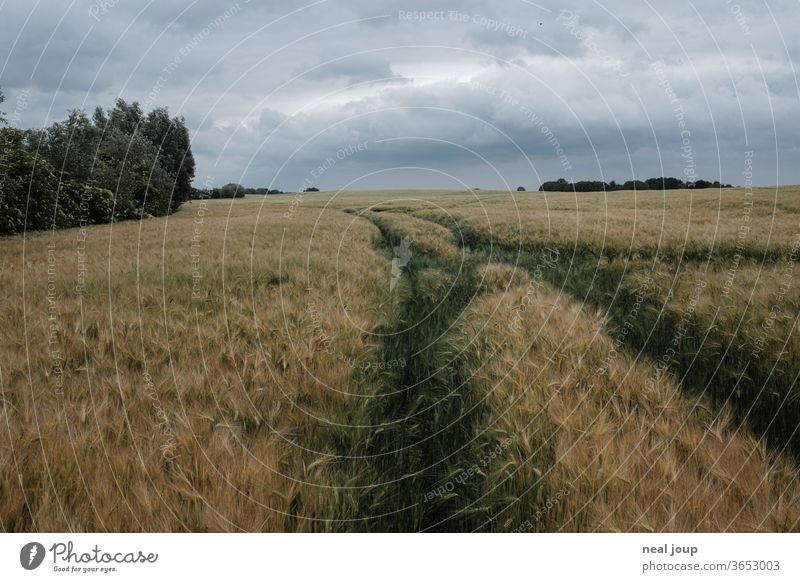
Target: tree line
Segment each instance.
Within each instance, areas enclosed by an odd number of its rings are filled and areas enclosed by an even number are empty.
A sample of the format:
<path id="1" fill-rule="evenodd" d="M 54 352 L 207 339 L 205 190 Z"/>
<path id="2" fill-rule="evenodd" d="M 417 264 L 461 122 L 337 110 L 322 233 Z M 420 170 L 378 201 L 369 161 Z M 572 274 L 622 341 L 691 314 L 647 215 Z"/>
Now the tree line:
<path id="1" fill-rule="evenodd" d="M 555 181 L 549 181 L 541 184 L 539 191 L 570 192 L 589 192 L 623 190 L 666 190 L 679 189 L 732 188 L 731 184 L 722 184 L 718 181 L 697 180 L 693 182 L 686 182 L 674 177 L 662 177 L 643 180 L 632 180 L 619 184 L 613 180 L 607 183 L 603 181 L 585 181 L 569 182 L 562 178 Z"/>
<path id="2" fill-rule="evenodd" d="M 262 187 L 245 187 L 236 183 L 229 183 L 219 188 L 193 188 L 191 197 L 194 199 L 226 199 L 241 198 L 247 195 L 269 195 L 284 194 L 283 191 L 276 189 L 270 189 Z"/>
<path id="3" fill-rule="evenodd" d="M 4 117 L 0 115 L 0 234 L 9 234 L 31 230 L 62 228 L 165 215 L 174 211 L 191 196 L 195 165 L 185 121 L 182 117 L 170 117 L 167 108 L 156 108 L 146 114 L 138 103 L 117 99 L 113 109 L 96 108 L 91 117 L 81 110 L 70 110 L 66 119 L 43 129 L 20 129 L 9 127 Z M 0 91 L 0 104 L 4 98 Z"/>

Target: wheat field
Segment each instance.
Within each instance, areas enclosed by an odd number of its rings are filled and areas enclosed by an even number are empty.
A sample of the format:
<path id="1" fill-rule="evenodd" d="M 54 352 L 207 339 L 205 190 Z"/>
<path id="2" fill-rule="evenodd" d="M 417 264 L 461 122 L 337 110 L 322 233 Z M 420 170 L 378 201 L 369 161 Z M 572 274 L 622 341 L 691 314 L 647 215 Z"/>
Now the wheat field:
<path id="1" fill-rule="evenodd" d="M 169 217 L 2 238 L 0 333 L 0 527 L 5 531 L 266 531 L 277 532 L 424 531 L 544 532 L 609 531 L 727 532 L 800 531 L 800 340 L 797 260 L 800 256 L 800 187 L 778 189 L 572 193 L 418 191 L 334 192 L 191 202 Z"/>

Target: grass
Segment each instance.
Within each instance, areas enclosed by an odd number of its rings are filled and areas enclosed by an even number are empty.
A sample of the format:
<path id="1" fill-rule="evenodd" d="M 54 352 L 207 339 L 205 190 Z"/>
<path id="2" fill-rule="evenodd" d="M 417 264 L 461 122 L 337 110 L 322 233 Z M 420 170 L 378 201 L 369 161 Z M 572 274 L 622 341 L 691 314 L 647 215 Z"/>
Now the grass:
<path id="1" fill-rule="evenodd" d="M 590 194 L 424 191 L 324 193 L 188 204 L 171 217 L 1 239 L 0 377 L 0 529 L 21 531 L 798 531 L 800 412 L 796 269 L 800 224 L 800 188 Z"/>
<path id="2" fill-rule="evenodd" d="M 677 382 L 668 375 L 660 375 L 653 363 L 637 363 L 627 354 L 615 353 L 613 341 L 604 333 L 608 323 L 599 313 L 587 314 L 579 304 L 545 284 L 530 283 L 484 297 L 472 306 L 465 326 L 460 330 L 462 343 L 473 343 L 467 358 L 472 364 L 471 376 L 485 395 L 488 414 L 481 428 L 499 442 L 511 434 L 512 442 L 487 467 L 488 496 L 514 499 L 494 512 L 482 527 L 494 531 L 782 531 L 796 530 L 800 514 L 800 488 L 794 463 L 771 454 L 764 442 L 739 430 L 728 411 L 715 412 L 703 398 L 686 398 Z"/>
<path id="3" fill-rule="evenodd" d="M 280 213 L 249 201 L 244 204 L 192 203 L 171 218 L 89 228 L 83 251 L 78 230 L 2 239 L 2 406 L 0 526 L 12 531 L 238 531 L 313 530 L 320 505 L 331 503 L 332 466 L 347 440 L 354 410 L 367 388 L 356 383 L 357 372 L 378 355 L 379 345 L 370 332 L 381 323 L 388 297 L 389 265 L 374 252 L 377 228 L 337 212 L 318 225 L 319 212 L 307 211 L 288 220 Z M 54 250 L 52 321 L 48 306 L 48 247 L 52 243 Z M 80 274 L 79 251 L 85 253 L 85 274 Z M 80 278 L 85 281 L 82 294 L 75 290 Z M 48 337 L 55 324 L 54 344 Z"/>
<path id="4" fill-rule="evenodd" d="M 461 206 L 431 209 L 429 205 L 417 204 L 412 211 L 415 215 L 440 221 L 455 220 L 467 244 L 492 242 L 501 246 L 532 250 L 547 246 L 568 249 L 575 255 L 612 258 L 636 254 L 647 258 L 657 256 L 671 261 L 702 260 L 710 256 L 719 258 L 739 252 L 746 259 L 776 258 L 791 244 L 797 234 L 800 220 L 800 188 L 786 187 L 776 194 L 776 189 L 690 190 L 594 193 L 557 193 L 491 194 L 477 202 L 463 196 Z"/>

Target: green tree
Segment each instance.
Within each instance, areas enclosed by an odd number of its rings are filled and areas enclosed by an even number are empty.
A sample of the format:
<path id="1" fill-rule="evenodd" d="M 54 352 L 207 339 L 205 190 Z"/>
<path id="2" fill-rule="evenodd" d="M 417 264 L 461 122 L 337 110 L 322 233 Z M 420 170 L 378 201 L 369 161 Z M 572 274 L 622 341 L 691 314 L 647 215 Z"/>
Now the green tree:
<path id="1" fill-rule="evenodd" d="M 2 128 L 0 139 L 0 157 L 3 161 L 0 203 L 0 233 L 7 234 L 29 230 L 36 230 L 68 226 L 69 222 L 66 216 L 57 204 L 57 181 L 52 167 L 48 161 L 25 148 L 22 131 L 10 128 Z"/>
<path id="2" fill-rule="evenodd" d="M 71 179 L 89 183 L 93 178 L 93 172 L 100 139 L 100 132 L 83 111 L 71 109 L 65 122 L 58 122 L 43 130 L 31 133 L 28 139 L 58 172 L 60 179 Z"/>
<path id="3" fill-rule="evenodd" d="M 74 180 L 70 180 L 59 183 L 59 204 L 68 218 L 71 227 L 86 224 L 101 224 L 113 221 L 114 201 L 114 196 L 111 191 Z"/>
<path id="4" fill-rule="evenodd" d="M 91 118 L 79 110 L 69 111 L 67 119 L 40 130 L 15 131 L 2 129 L 0 136 L 0 233 L 17 232 L 24 228 L 30 229 L 60 227 L 140 217 L 144 215 L 163 215 L 174 210 L 191 196 L 195 165 L 188 131 L 183 118 L 170 118 L 166 109 L 160 108 L 145 115 L 138 103 L 118 99 L 108 112 L 97 106 Z M 244 196 L 237 184 L 232 196 Z"/>
<path id="5" fill-rule="evenodd" d="M 127 135 L 133 135 L 139 131 L 144 120 L 144 115 L 140 105 L 136 102 L 129 104 L 121 98 L 117 98 L 114 108 L 108 114 L 108 125 L 117 129 Z"/>
<path id="6" fill-rule="evenodd" d="M 563 178 L 559 178 L 558 180 L 545 182 L 540 186 L 540 191 L 567 191 L 567 188 L 571 185 Z"/>
<path id="7" fill-rule="evenodd" d="M 220 188 L 220 198 L 237 198 L 245 196 L 245 191 L 244 187 L 239 184 L 235 183 L 229 183 Z"/>
<path id="8" fill-rule="evenodd" d="M 624 190 L 650 190 L 650 186 L 647 182 L 639 180 L 629 180 L 631 181 L 626 181 L 623 185 L 621 189 Z"/>
<path id="9" fill-rule="evenodd" d="M 195 173 L 195 163 L 191 150 L 189 134 L 183 117 L 170 119 L 167 108 L 157 108 L 148 114 L 143 127 L 143 131 L 148 140 L 156 146 L 159 163 L 169 174 L 173 180 L 171 207 L 176 207 L 190 198 L 191 192 L 191 182 Z"/>
<path id="10" fill-rule="evenodd" d="M 674 177 L 663 177 L 659 178 L 651 178 L 646 181 L 651 190 L 658 190 L 681 189 L 686 186 L 684 182 Z"/>
<path id="11" fill-rule="evenodd" d="M 158 147 L 149 140 L 144 130 L 144 117 L 138 103 L 129 104 L 118 98 L 114 108 L 107 114 L 98 108 L 94 115 L 95 122 L 106 123 L 101 127 L 96 127 L 101 136 L 94 165 L 93 185 L 112 191 L 115 196 L 115 219 L 135 218 L 145 215 L 163 215 L 175 208 L 170 203 L 171 186 L 174 181 L 159 159 Z"/>

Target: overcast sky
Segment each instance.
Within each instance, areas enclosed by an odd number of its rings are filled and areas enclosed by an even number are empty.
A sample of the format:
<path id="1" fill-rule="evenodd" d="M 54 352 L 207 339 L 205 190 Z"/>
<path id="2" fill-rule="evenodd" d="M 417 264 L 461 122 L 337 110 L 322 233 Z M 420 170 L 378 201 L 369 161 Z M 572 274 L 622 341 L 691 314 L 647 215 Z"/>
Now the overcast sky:
<path id="1" fill-rule="evenodd" d="M 800 90 L 794 61 L 800 54 L 800 0 L 605 1 L 593 2 L 354 0 L 248 2 L 97 0 L 0 0 L 0 87 L 7 97 L 3 107 L 10 122 L 27 128 L 63 119 L 67 109 L 112 105 L 117 96 L 184 116 L 193 136 L 197 186 L 236 182 L 291 191 L 313 183 L 321 189 L 423 187 L 537 188 L 540 181 L 554 178 L 622 180 L 669 175 L 744 184 L 745 159 L 751 150 L 755 184 L 800 183 Z"/>

